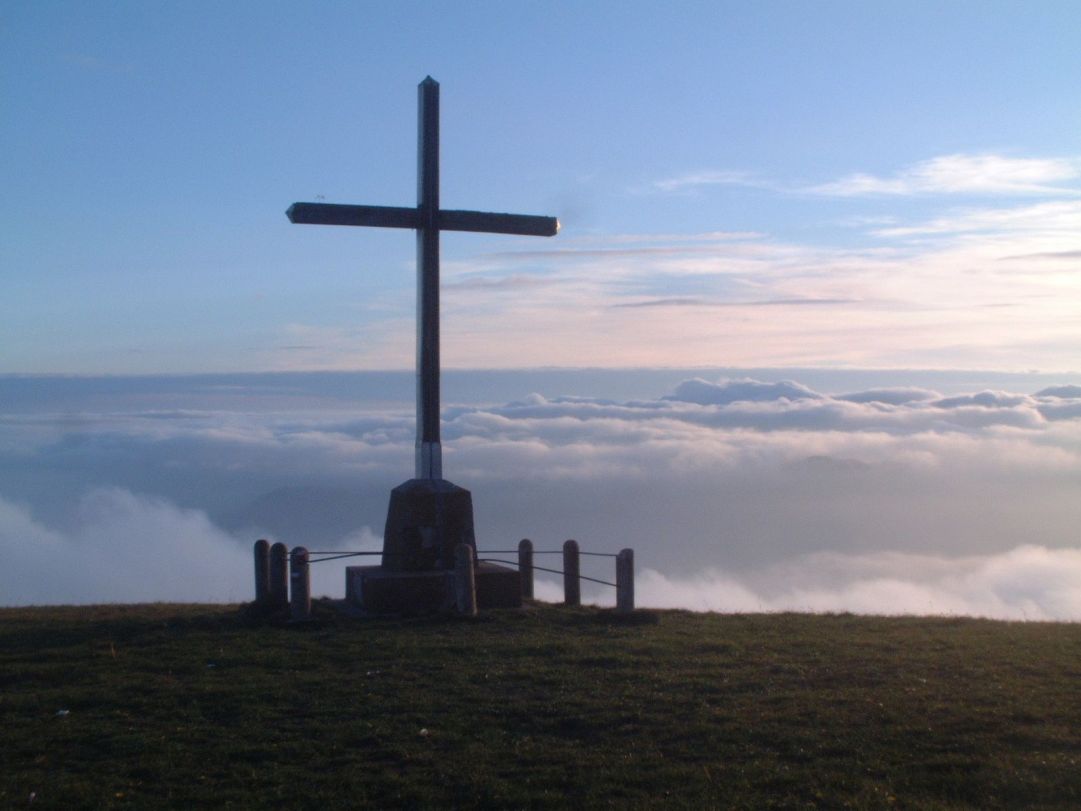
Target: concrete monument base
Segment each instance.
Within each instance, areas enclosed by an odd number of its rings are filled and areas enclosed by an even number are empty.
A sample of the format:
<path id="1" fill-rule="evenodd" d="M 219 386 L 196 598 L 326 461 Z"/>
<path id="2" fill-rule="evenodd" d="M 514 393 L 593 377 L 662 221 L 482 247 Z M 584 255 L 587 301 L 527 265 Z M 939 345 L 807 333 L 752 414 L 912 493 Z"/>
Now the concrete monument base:
<path id="1" fill-rule="evenodd" d="M 453 571 L 391 571 L 379 566 L 352 566 L 346 568 L 346 602 L 374 614 L 422 614 L 451 610 L 455 603 Z M 522 603 L 520 577 L 517 570 L 489 563 L 481 563 L 476 566 L 475 578 L 478 609 L 520 607 Z"/>
<path id="2" fill-rule="evenodd" d="M 469 491 L 443 479 L 413 479 L 405 482 L 392 490 L 385 527 L 382 567 L 389 571 L 423 573 L 454 568 L 456 546 L 463 544 L 476 548 L 474 533 L 472 497 Z"/>
<path id="3" fill-rule="evenodd" d="M 421 614 L 451 610 L 456 606 L 454 573 L 458 546 L 465 545 L 475 551 L 472 498 L 469 491 L 445 480 L 416 478 L 403 483 L 392 490 L 385 529 L 381 566 L 352 566 L 346 568 L 346 602 L 372 614 Z M 476 608 L 519 607 L 522 600 L 519 573 L 514 569 L 487 563 L 475 565 Z"/>

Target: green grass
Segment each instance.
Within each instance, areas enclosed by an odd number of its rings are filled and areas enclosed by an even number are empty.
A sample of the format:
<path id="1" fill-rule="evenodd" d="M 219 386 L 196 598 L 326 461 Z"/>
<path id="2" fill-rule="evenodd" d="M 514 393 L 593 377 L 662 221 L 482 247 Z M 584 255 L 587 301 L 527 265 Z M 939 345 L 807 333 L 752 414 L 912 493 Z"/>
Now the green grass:
<path id="1" fill-rule="evenodd" d="M 473 621 L 454 619 L 354 620 L 317 605 L 319 622 L 300 627 L 254 621 L 236 607 L 158 605 L 0 609 L 0 807 L 33 808 L 377 808 L 400 807 L 591 808 L 1081 808 L 1081 625 L 945 619 L 796 615 L 728 615 L 655 612 L 624 622 L 604 610 L 545 607 L 490 612 Z"/>

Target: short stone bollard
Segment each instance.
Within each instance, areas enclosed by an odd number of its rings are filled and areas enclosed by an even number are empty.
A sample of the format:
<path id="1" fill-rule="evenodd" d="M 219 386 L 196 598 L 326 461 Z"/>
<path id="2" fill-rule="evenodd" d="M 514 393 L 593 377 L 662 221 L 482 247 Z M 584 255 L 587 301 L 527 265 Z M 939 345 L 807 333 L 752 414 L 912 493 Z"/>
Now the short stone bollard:
<path id="1" fill-rule="evenodd" d="M 268 606 L 275 609 L 287 607 L 288 603 L 288 569 L 287 565 L 288 551 L 285 543 L 277 542 L 270 547 L 269 564 Z"/>
<path id="2" fill-rule="evenodd" d="M 465 616 L 473 617 L 477 615 L 477 606 L 474 565 L 474 548 L 464 543 L 457 546 L 455 552 L 455 568 L 453 577 L 454 583 L 455 607 L 458 613 Z"/>
<path id="3" fill-rule="evenodd" d="M 524 600 L 534 600 L 533 545 L 529 539 L 522 539 L 518 546 L 518 566 L 521 584 L 521 595 Z"/>
<path id="4" fill-rule="evenodd" d="M 270 545 L 266 539 L 260 539 L 255 542 L 254 549 L 255 597 L 255 604 L 260 607 L 267 607 L 269 600 L 269 586 L 270 582 L 269 563 L 269 551 Z"/>
<path id="5" fill-rule="evenodd" d="M 291 552 L 289 561 L 290 575 L 290 612 L 292 621 L 308 620 L 311 615 L 311 599 L 309 557 L 308 549 L 302 547 L 295 547 Z"/>
<path id="6" fill-rule="evenodd" d="M 618 613 L 630 613 L 634 611 L 634 554 L 632 549 L 626 548 L 620 551 L 616 557 L 616 608 Z"/>
<path id="7" fill-rule="evenodd" d="M 563 545 L 563 552 L 564 604 L 571 606 L 579 606 L 581 602 L 580 581 L 580 560 L 578 543 L 574 540 L 567 540 Z"/>

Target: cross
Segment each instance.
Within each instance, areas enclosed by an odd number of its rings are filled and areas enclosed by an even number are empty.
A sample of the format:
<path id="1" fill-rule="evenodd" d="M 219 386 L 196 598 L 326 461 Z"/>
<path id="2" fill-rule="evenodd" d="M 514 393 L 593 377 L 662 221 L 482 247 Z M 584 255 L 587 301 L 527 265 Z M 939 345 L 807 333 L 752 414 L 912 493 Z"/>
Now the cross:
<path id="1" fill-rule="evenodd" d="M 417 231 L 417 369 L 416 410 L 417 428 L 415 473 L 416 479 L 442 479 L 442 458 L 440 440 L 439 285 L 439 232 L 445 230 L 543 236 L 554 236 L 559 228 L 558 219 L 551 217 L 458 210 L 444 210 L 439 208 L 439 84 L 429 76 L 418 86 L 418 203 L 416 208 L 295 202 L 286 212 L 291 223 L 409 228 Z"/>

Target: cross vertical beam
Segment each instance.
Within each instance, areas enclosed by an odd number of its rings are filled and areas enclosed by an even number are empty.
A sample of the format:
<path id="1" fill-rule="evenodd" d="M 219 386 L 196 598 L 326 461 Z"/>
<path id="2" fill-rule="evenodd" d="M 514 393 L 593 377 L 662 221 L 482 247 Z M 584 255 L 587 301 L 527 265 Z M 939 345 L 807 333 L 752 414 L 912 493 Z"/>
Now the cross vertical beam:
<path id="1" fill-rule="evenodd" d="M 418 87 L 418 206 L 417 249 L 417 358 L 416 415 L 417 425 L 415 477 L 419 479 L 442 479 L 442 460 L 440 436 L 439 231 L 439 84 L 429 76 Z"/>
<path id="2" fill-rule="evenodd" d="M 415 457 L 415 479 L 429 481 L 442 481 L 442 462 L 440 438 L 440 382 L 439 231 L 444 230 L 539 236 L 554 236 L 560 228 L 555 217 L 461 210 L 441 210 L 439 206 L 439 84 L 429 76 L 418 86 L 418 191 L 417 208 L 296 202 L 286 212 L 291 223 L 300 224 L 385 227 L 415 229 L 417 233 L 417 286 L 416 399 L 417 433 Z"/>

